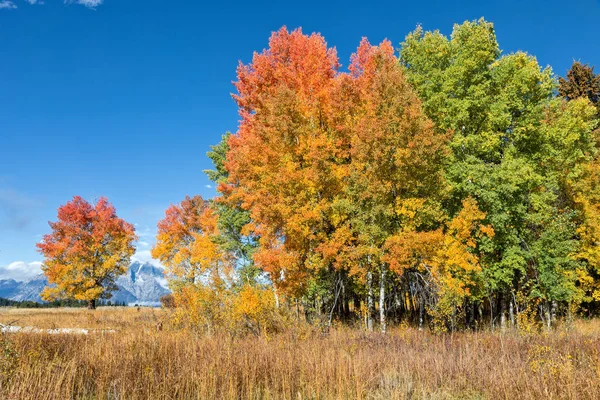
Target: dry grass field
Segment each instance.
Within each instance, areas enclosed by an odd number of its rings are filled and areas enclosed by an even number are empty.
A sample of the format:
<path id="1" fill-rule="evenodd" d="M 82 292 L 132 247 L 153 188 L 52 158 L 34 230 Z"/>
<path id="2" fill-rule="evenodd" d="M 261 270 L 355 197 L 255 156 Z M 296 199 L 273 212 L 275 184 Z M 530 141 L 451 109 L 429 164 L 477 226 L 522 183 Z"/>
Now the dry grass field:
<path id="1" fill-rule="evenodd" d="M 167 320 L 167 311 L 147 308 L 102 308 L 95 311 L 79 309 L 26 310 L 18 309 L 0 309 L 0 323 L 43 328 L 91 328 L 89 335 L 30 333 L 5 333 L 0 336 L 0 399 L 355 399 L 600 399 L 600 321 L 578 321 L 568 329 L 563 327 L 551 332 L 522 335 L 517 332 L 468 332 L 438 335 L 408 327 L 394 327 L 387 335 L 367 334 L 357 329 L 338 328 L 324 334 L 313 328 L 300 325 L 274 336 L 236 338 L 224 334 L 207 337 L 172 329 L 166 323 L 162 331 L 156 330 L 156 323 Z"/>

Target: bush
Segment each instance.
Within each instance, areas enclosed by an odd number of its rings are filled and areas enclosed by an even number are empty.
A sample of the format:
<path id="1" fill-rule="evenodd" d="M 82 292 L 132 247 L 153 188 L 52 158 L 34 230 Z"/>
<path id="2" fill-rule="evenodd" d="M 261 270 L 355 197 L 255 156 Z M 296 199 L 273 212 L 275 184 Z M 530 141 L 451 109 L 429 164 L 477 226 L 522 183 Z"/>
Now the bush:
<path id="1" fill-rule="evenodd" d="M 174 312 L 171 321 L 176 327 L 187 328 L 210 334 L 216 331 L 224 331 L 235 336 L 251 334 L 258 335 L 265 333 L 272 333 L 280 331 L 283 325 L 283 311 L 276 308 L 274 293 L 268 288 L 257 286 L 245 285 L 240 288 L 213 287 L 200 284 L 189 284 L 179 288 L 172 294 Z"/>
<path id="2" fill-rule="evenodd" d="M 163 296 L 162 295 L 159 300 L 161 304 L 164 308 L 175 308 L 175 300 L 173 295 L 171 294 L 167 294 Z"/>

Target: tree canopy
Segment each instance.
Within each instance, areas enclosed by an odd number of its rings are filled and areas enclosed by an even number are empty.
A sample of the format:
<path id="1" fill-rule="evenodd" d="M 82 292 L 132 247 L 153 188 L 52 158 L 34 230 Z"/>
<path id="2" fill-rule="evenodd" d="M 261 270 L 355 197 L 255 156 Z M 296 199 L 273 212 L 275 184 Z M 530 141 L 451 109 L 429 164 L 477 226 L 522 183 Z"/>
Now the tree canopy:
<path id="1" fill-rule="evenodd" d="M 118 217 L 115 208 L 105 198 L 101 198 L 93 205 L 78 196 L 76 196 L 58 209 L 58 221 L 49 223 L 52 232 L 45 235 L 37 247 L 39 251 L 45 258 L 42 269 L 50 284 L 42 293 L 42 298 L 49 301 L 56 299 L 71 299 L 87 301 L 89 308 L 94 309 L 98 299 L 108 299 L 116 288 L 115 280 L 126 272 L 135 249 L 132 243 L 137 239 L 133 225 Z"/>
<path id="2" fill-rule="evenodd" d="M 240 307 L 239 298 L 271 298 L 261 291 L 271 286 L 275 304 L 303 308 L 307 320 L 360 319 L 372 330 L 376 311 L 382 332 L 389 320 L 408 320 L 443 330 L 477 326 L 487 316 L 492 325 L 516 324 L 523 312 L 536 313 L 549 327 L 558 314 L 570 315 L 574 310 L 597 310 L 600 299 L 600 186 L 598 116 L 598 78 L 591 67 L 575 63 L 566 78 L 557 79 L 549 67 L 541 67 L 534 56 L 524 52 L 502 53 L 492 24 L 482 19 L 455 25 L 449 38 L 438 31 L 426 32 L 420 26 L 407 35 L 397 54 L 388 39 L 374 46 L 364 37 L 343 71 L 336 52 L 321 35 L 283 28 L 271 35 L 268 47 L 237 67 L 234 98 L 241 118 L 237 131 L 225 135 L 208 153 L 215 167 L 205 172 L 216 184 L 219 195 L 210 202 L 195 197 L 170 208 L 161 224 L 154 253 L 172 272 L 192 270 L 206 261 L 227 263 L 234 272 L 228 288 L 238 295 L 232 303 Z M 196 285 L 197 271 L 181 287 Z"/>

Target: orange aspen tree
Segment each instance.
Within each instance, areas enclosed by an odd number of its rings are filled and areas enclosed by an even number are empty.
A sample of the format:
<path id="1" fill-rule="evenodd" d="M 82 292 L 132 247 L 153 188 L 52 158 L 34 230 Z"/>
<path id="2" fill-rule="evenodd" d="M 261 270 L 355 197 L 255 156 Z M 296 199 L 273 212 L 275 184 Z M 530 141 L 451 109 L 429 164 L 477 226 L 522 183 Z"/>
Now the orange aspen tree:
<path id="1" fill-rule="evenodd" d="M 219 231 L 217 227 L 217 217 L 210 203 L 199 196 L 187 197 L 178 204 L 172 205 L 166 210 L 164 219 L 159 221 L 156 243 L 152 250 L 152 256 L 163 263 L 177 309 L 175 320 L 196 327 L 205 327 L 210 333 L 217 324 L 221 326 L 225 323 L 227 312 L 228 286 L 233 268 L 232 257 L 218 245 Z"/>
<path id="2" fill-rule="evenodd" d="M 126 272 L 135 249 L 133 243 L 137 239 L 133 225 L 117 217 L 115 207 L 102 197 L 93 205 L 76 195 L 71 201 L 58 208 L 58 221 L 49 223 L 52 233 L 44 235 L 41 242 L 37 244 L 38 250 L 45 258 L 42 268 L 51 286 L 45 288 L 42 293 L 42 299 L 47 300 L 66 298 L 87 301 L 89 309 L 95 309 L 97 300 L 111 298 L 111 291 L 116 290 L 115 280 Z"/>
<path id="3" fill-rule="evenodd" d="M 291 32 L 283 28 L 271 36 L 268 49 L 254 55 L 252 63 L 238 66 L 235 98 L 242 118 L 238 131 L 229 137 L 226 167 L 229 174 L 228 183 L 221 185 L 220 189 L 228 199 L 250 212 L 251 223 L 246 229 L 259 237 L 260 246 L 254 255 L 255 263 L 269 274 L 276 290 L 293 295 L 302 293 L 310 276 L 325 265 L 316 250 L 330 232 L 331 199 L 343 188 L 343 172 L 338 169 L 337 160 L 343 151 L 330 120 L 330 95 L 338 65 L 336 50 L 328 48 L 323 37 L 317 34 L 305 35 L 299 29 Z"/>
<path id="4" fill-rule="evenodd" d="M 186 284 L 196 284 L 204 274 L 208 273 L 216 285 L 220 280 L 220 274 L 226 270 L 228 256 L 222 252 L 215 240 L 219 233 L 217 227 L 217 218 L 209 202 L 199 196 L 187 197 L 178 204 L 172 205 L 165 211 L 165 218 L 158 223 L 157 241 L 152 250 L 152 256 L 164 265 L 174 287 Z"/>

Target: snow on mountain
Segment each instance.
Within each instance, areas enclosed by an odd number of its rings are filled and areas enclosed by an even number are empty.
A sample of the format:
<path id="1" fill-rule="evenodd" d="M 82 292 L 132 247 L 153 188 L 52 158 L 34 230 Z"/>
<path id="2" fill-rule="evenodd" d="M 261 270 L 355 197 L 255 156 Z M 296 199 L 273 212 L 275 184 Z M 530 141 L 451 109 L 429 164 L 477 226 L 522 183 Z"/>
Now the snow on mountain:
<path id="1" fill-rule="evenodd" d="M 18 282 L 12 279 L 6 279 L 4 280 L 0 280 L 0 297 L 7 298 L 8 298 L 14 295 L 17 291 L 17 289 L 21 282 Z"/>
<path id="2" fill-rule="evenodd" d="M 128 301 L 128 303 L 136 303 L 142 305 L 158 305 L 160 297 L 170 292 L 167 286 L 164 276 L 163 270 L 149 263 L 134 262 L 130 266 L 128 272 L 117 279 L 117 284 L 120 290 L 112 296 L 119 295 L 121 291 L 127 292 L 131 294 L 135 297 L 135 301 Z"/>
<path id="3" fill-rule="evenodd" d="M 41 274 L 29 281 L 25 282 L 21 282 L 16 293 L 12 296 L 11 300 L 20 301 L 24 301 L 28 300 L 32 301 L 41 302 L 42 300 L 40 296 L 41 292 L 47 284 L 47 282 L 44 276 Z"/>
<path id="4" fill-rule="evenodd" d="M 170 293 L 164 274 L 162 269 L 150 263 L 142 263 L 135 261 L 130 266 L 127 272 L 117 279 L 118 290 L 112 293 L 111 302 L 123 302 L 130 305 L 134 304 L 155 306 L 160 304 L 159 299 L 164 295 Z M 30 280 L 23 282 L 19 282 L 12 279 L 8 279 L 0 280 L 0 297 L 18 301 L 23 301 L 27 300 L 32 301 L 41 302 L 40 293 L 47 284 L 46 278 L 42 275 L 38 275 Z"/>
<path id="5" fill-rule="evenodd" d="M 27 300 L 41 302 L 40 293 L 46 285 L 46 281 L 43 275 L 39 275 L 28 281 L 21 282 L 10 279 L 4 280 L 0 280 L 0 297 L 1 297 L 17 301 L 23 301 Z"/>

